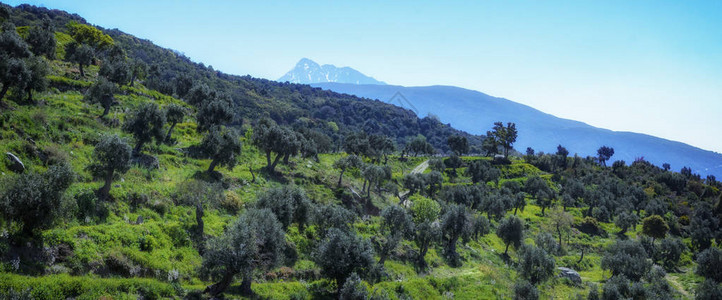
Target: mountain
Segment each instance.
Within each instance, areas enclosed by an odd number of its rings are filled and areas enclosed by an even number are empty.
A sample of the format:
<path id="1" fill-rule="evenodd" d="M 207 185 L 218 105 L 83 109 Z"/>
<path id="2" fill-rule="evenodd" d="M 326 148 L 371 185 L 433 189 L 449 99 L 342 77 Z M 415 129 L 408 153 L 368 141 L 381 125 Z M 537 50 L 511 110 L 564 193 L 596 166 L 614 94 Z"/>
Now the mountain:
<path id="1" fill-rule="evenodd" d="M 385 85 L 386 83 L 377 80 L 371 77 L 365 75 L 356 70 L 349 67 L 338 67 L 328 64 L 321 65 L 307 58 L 302 58 L 293 69 L 288 72 L 277 81 L 281 82 L 285 82 L 305 84 L 313 83 L 332 82 L 356 84 L 364 84 Z"/>
<path id="2" fill-rule="evenodd" d="M 582 156 L 595 155 L 598 148 L 603 145 L 612 147 L 616 150 L 612 160 L 623 160 L 631 164 L 635 159 L 642 158 L 657 165 L 669 163 L 673 169 L 678 170 L 685 166 L 702 175 L 712 174 L 718 177 L 722 177 L 722 154 L 697 148 L 680 142 L 672 141 L 648 135 L 630 132 L 620 132 L 594 127 L 581 122 L 559 118 L 530 107 L 507 99 L 495 97 L 476 91 L 450 86 L 407 87 L 391 85 L 363 85 L 332 83 L 317 83 L 311 85 L 333 91 L 382 101 L 408 108 L 414 111 L 420 116 L 435 115 L 444 123 L 448 123 L 455 128 L 474 134 L 483 134 L 493 126 L 493 122 L 499 121 L 516 123 L 519 133 L 518 139 L 514 147 L 523 152 L 529 146 L 537 151 L 556 152 L 557 145 L 562 145 L 572 153 L 576 153 Z"/>

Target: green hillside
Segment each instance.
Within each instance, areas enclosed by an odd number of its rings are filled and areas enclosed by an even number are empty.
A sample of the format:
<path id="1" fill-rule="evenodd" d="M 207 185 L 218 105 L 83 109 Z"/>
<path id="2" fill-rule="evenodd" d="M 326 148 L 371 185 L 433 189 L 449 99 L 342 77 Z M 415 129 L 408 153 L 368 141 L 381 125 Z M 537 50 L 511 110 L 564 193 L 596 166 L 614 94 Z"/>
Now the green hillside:
<path id="1" fill-rule="evenodd" d="M 10 88 L 0 102 L 0 272 L 0 299 L 206 299 L 210 297 L 276 299 L 536 299 L 547 299 L 713 299 L 722 293 L 719 271 L 720 184 L 713 176 L 703 179 L 687 170 L 671 172 L 640 159 L 632 163 L 568 155 L 562 146 L 556 154 L 514 152 L 511 124 L 490 128 L 490 137 L 471 136 L 429 118 L 418 119 L 412 112 L 383 103 L 296 85 L 224 74 L 170 51 L 116 30 L 97 30 L 75 15 L 28 6 L 9 8 L 0 36 L 2 85 Z M 51 53 L 34 46 L 20 52 L 44 28 L 49 28 L 55 42 Z M 81 75 L 77 57 L 85 45 L 93 52 Z M 561 266 L 577 270 L 582 282 L 557 276 Z M 15 155 L 25 166 L 19 170 L 7 153 Z M 39 59 L 48 67 L 29 68 Z M 509 158 L 492 156 L 509 150 Z M 102 189 L 106 179 L 110 183 L 107 195 Z M 173 119 L 173 108 L 183 113 Z"/>

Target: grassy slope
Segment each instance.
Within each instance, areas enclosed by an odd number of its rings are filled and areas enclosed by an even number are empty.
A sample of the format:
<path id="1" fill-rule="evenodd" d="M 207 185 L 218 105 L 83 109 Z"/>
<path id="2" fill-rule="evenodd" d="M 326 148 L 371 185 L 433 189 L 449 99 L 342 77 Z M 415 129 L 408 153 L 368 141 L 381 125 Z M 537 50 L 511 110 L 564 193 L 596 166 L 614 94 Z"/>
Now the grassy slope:
<path id="1" fill-rule="evenodd" d="M 176 297 L 181 289 L 189 291 L 202 289 L 210 283 L 196 276 L 201 259 L 191 242 L 189 232 L 196 223 L 192 207 L 173 205 L 173 193 L 177 185 L 208 167 L 209 161 L 185 157 L 180 149 L 196 144 L 202 139 L 195 131 L 193 120 L 189 118 L 175 128 L 176 145 L 147 145 L 145 151 L 159 158 L 161 169 L 152 171 L 134 167 L 113 184 L 110 214 L 106 220 L 78 220 L 70 217 L 54 228 L 43 232 L 45 246 L 51 248 L 62 244 L 70 245 L 73 254 L 32 276 L 19 275 L 11 263 L 0 264 L 0 290 L 34 288 L 32 293 L 39 298 L 51 299 L 58 295 L 90 300 L 105 295 L 118 299 L 133 298 L 136 293 L 159 297 Z M 122 123 L 127 111 L 146 101 L 153 101 L 162 106 L 183 101 L 139 87 L 124 89 L 110 115 L 111 122 L 99 121 L 100 107 L 82 102 L 83 95 L 76 91 L 62 92 L 56 89 L 36 95 L 41 105 L 23 106 L 4 100 L 13 109 L 0 115 L 0 152 L 12 152 L 20 156 L 31 171 L 45 171 L 38 153 L 69 159 L 79 179 L 67 192 L 70 197 L 83 191 L 98 188 L 101 183 L 94 180 L 86 169 L 93 149 L 92 145 L 101 133 L 122 133 L 117 125 Z M 465 264 L 458 268 L 449 268 L 440 256 L 441 250 L 438 246 L 429 251 L 427 258 L 433 268 L 428 274 L 418 274 L 411 263 L 397 260 L 386 261 L 386 267 L 391 279 L 371 286 L 377 291 L 384 289 L 394 294 L 406 294 L 416 299 L 438 299 L 452 296 L 458 299 L 498 299 L 511 297 L 516 271 L 499 256 L 505 245 L 492 233 L 459 248 Z M 334 189 L 339 174 L 331 165 L 341 154 L 321 155 L 321 162 L 298 158 L 292 159 L 292 166 L 279 166 L 284 178 L 260 177 L 252 184 L 249 167 L 257 171 L 265 164 L 265 158 L 244 138 L 243 155 L 235 169 L 218 168 L 228 189 L 226 207 L 207 211 L 205 221 L 207 235 L 218 235 L 235 215 L 234 209 L 252 204 L 257 193 L 269 187 L 293 182 L 302 186 L 316 203 L 338 202 Z M 303 235 L 293 225 L 286 236 L 299 247 L 299 261 L 291 268 L 280 268 L 257 278 L 254 289 L 260 296 L 284 299 L 291 294 L 327 297 L 334 287 L 326 280 L 302 274 L 314 274 L 317 270 L 309 255 L 313 247 L 306 235 L 313 233 L 313 226 Z M 579 270 L 585 282 L 600 283 L 610 275 L 599 268 L 600 251 L 613 240 L 618 229 L 612 224 L 602 224 L 608 232 L 608 238 L 592 237 L 576 232 L 566 241 L 573 245 L 581 241 L 593 245 L 593 252 L 586 254 L 582 263 L 576 264 L 579 253 L 568 247 L 567 255 L 557 257 L 557 266 L 569 266 Z M 55 60 L 51 77 L 54 87 L 87 87 L 97 74 L 97 67 L 89 67 L 85 78 L 80 78 L 74 66 Z M 544 298 L 570 298 L 588 293 L 588 286 L 575 287 L 555 278 L 539 288 Z M 672 285 L 688 298 L 692 287 L 701 280 L 691 273 L 692 261 L 686 256 L 680 273 L 670 273 L 668 277 Z M 531 237 L 541 230 L 546 220 L 540 216 L 540 207 L 530 205 L 518 215 L 530 225 L 526 236 Z M 503 169 L 505 180 L 523 180 L 530 174 L 545 174 L 520 160 Z M 406 163 L 391 158 L 394 179 L 398 180 L 426 158 L 410 158 Z M 356 223 L 357 230 L 365 236 L 372 236 L 378 227 L 378 218 L 372 217 Z M 108 275 L 101 270 L 112 263 L 130 268 L 128 276 Z M 362 183 L 358 172 L 347 172 L 345 184 L 359 190 Z M 390 195 L 374 195 L 374 205 L 381 207 L 399 201 Z M 181 286 L 169 284 L 167 277 L 174 270 L 180 274 Z M 451 183 L 447 176 L 445 184 L 465 184 L 470 180 L 462 176 Z M 5 164 L 0 164 L 1 177 L 11 176 Z M 21 262 L 21 270 L 33 268 L 32 262 Z M 406 241 L 400 252 L 408 251 L 414 246 Z M 639 233 L 639 227 L 627 233 L 631 238 Z M 572 208 L 571 212 L 578 220 L 582 214 Z M 134 224 L 140 215 L 145 221 L 141 224 Z M 228 297 L 238 297 L 232 288 Z M 511 250 L 512 261 L 517 255 Z"/>

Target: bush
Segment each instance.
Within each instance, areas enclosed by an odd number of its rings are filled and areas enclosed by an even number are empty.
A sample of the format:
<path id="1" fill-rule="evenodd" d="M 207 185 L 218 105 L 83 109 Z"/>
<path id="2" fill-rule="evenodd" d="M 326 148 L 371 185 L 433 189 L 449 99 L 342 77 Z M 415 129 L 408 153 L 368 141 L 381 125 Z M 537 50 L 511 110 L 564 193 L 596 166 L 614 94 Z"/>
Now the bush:
<path id="1" fill-rule="evenodd" d="M 582 232 L 591 235 L 601 235 L 604 231 L 604 230 L 600 228 L 598 221 L 595 218 L 587 216 L 578 224 L 575 226 Z"/>
<path id="2" fill-rule="evenodd" d="M 535 300 L 539 299 L 539 294 L 537 288 L 529 282 L 525 280 L 521 280 L 516 282 L 514 286 L 514 295 L 513 300 Z"/>
<path id="3" fill-rule="evenodd" d="M 369 298 L 369 292 L 367 288 L 363 283 L 360 278 L 356 273 L 352 273 L 343 285 L 340 291 L 339 296 L 339 300 L 365 300 Z"/>
<path id="4" fill-rule="evenodd" d="M 706 280 L 698 285 L 696 289 L 696 298 L 694 299 L 701 300 L 715 300 L 722 299 L 722 285 L 715 281 L 710 279 L 706 279 Z"/>
<path id="5" fill-rule="evenodd" d="M 637 281 L 650 269 L 651 264 L 647 259 L 647 253 L 640 243 L 632 240 L 622 240 L 617 242 L 609 247 L 601 261 L 601 268 L 611 270 L 613 275 L 622 275 L 632 280 Z"/>
<path id="6" fill-rule="evenodd" d="M 538 284 L 550 278 L 554 275 L 555 267 L 555 262 L 554 258 L 541 248 L 529 245 L 525 245 L 521 250 L 519 256 L 519 274 L 524 278 L 533 284 Z"/>
<path id="7" fill-rule="evenodd" d="M 717 282 L 722 282 L 722 268 L 719 267 L 722 266 L 722 250 L 715 248 L 709 248 L 699 254 L 697 260 L 697 267 L 696 272 L 697 274 L 706 278 L 711 279 Z"/>
<path id="8" fill-rule="evenodd" d="M 671 269 L 675 268 L 680 259 L 682 253 L 685 251 L 686 247 L 680 239 L 676 238 L 666 238 L 661 241 L 658 252 L 659 258 L 667 269 Z"/>

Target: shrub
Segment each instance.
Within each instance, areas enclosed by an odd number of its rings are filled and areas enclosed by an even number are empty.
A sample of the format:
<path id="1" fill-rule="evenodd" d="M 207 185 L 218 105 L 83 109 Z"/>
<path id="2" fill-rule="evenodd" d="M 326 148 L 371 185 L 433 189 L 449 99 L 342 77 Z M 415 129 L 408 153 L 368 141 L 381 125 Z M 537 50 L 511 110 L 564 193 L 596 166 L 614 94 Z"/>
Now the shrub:
<path id="1" fill-rule="evenodd" d="M 338 296 L 340 300 L 365 300 L 369 298 L 369 292 L 367 288 L 363 283 L 360 278 L 356 273 L 352 273 L 343 285 L 340 291 Z"/>
<path id="2" fill-rule="evenodd" d="M 701 276 L 705 277 L 705 278 L 714 280 L 717 282 L 722 282 L 722 268 L 719 267 L 722 266 L 722 250 L 715 248 L 709 248 L 703 251 L 698 255 L 697 262 L 697 266 L 696 273 Z"/>
<path id="3" fill-rule="evenodd" d="M 539 294 L 537 288 L 528 281 L 524 280 L 520 280 L 522 281 L 517 281 L 514 285 L 514 295 L 513 300 L 534 300 L 539 299 Z"/>
<path id="4" fill-rule="evenodd" d="M 632 240 L 621 240 L 610 246 L 601 261 L 601 268 L 611 270 L 613 275 L 622 275 L 632 280 L 637 281 L 650 269 L 651 264 L 647 259 L 647 253 L 640 243 Z"/>

